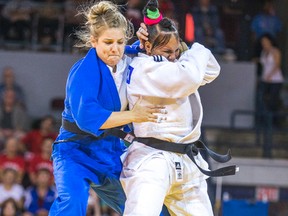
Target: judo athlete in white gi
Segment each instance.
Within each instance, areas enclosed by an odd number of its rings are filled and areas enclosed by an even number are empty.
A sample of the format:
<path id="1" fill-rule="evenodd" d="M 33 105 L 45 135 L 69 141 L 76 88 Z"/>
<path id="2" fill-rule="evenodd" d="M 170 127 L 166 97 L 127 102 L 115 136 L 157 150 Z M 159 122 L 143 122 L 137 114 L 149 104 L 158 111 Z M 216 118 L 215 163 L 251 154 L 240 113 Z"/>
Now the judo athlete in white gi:
<path id="1" fill-rule="evenodd" d="M 149 10 L 145 15 L 149 38 L 145 44 L 146 54 L 140 54 L 134 58 L 129 67 L 130 71 L 127 78 L 127 91 L 130 109 L 134 106 L 140 96 L 147 105 L 160 104 L 167 110 L 167 114 L 159 115 L 158 122 L 133 123 L 135 137 L 151 137 L 177 143 L 190 143 L 199 139 L 203 112 L 198 89 L 201 86 L 211 82 L 219 75 L 220 67 L 216 60 L 209 50 L 195 42 L 192 47 L 181 55 L 179 59 L 176 59 L 179 45 L 179 36 L 176 28 L 172 21 L 162 17 L 158 23 L 152 23 L 147 18 L 152 12 L 152 17 L 157 18 L 155 7 L 155 1 L 150 1 L 146 6 Z M 126 216 L 158 216 L 164 202 L 171 216 L 212 216 L 213 212 L 207 191 L 206 175 L 202 174 L 187 155 L 170 152 L 152 148 L 139 142 L 134 141 L 123 158 L 123 168 L 120 179 L 127 198 L 124 214 Z M 194 158 L 200 167 L 207 170 L 208 165 L 199 152 Z"/>
<path id="2" fill-rule="evenodd" d="M 106 129 L 120 126 L 133 122 L 156 121 L 157 117 L 153 113 L 157 113 L 158 108 L 137 105 L 134 109 L 125 112 L 128 102 L 126 96 L 126 77 L 129 58 L 123 55 L 126 42 L 129 37 L 129 24 L 124 16 L 120 13 L 115 5 L 107 1 L 101 1 L 92 6 L 85 13 L 87 19 L 85 32 L 80 32 L 84 44 L 90 48 L 88 53 L 72 67 L 67 81 L 66 88 L 65 108 L 62 114 L 63 121 L 59 135 L 54 143 L 52 155 L 55 181 L 58 194 L 58 198 L 54 202 L 49 212 L 49 216 L 85 216 L 90 186 L 96 191 L 97 195 L 116 211 L 122 214 L 124 207 L 125 195 L 120 183 L 119 178 L 122 167 L 120 156 L 126 149 L 117 137 L 109 136 L 101 139 L 97 139 Z"/>

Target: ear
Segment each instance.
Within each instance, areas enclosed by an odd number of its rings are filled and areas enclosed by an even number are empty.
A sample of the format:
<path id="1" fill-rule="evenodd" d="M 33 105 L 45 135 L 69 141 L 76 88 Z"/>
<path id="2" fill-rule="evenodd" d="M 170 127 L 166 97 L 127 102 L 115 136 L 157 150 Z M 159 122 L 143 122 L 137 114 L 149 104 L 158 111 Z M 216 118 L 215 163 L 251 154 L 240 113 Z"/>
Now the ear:
<path id="1" fill-rule="evenodd" d="M 152 49 L 152 45 L 149 41 L 145 41 L 144 46 L 145 49 L 147 54 L 151 54 Z"/>
<path id="2" fill-rule="evenodd" d="M 92 47 L 96 48 L 97 42 L 96 38 L 95 37 L 91 35 L 90 38 L 90 40 Z"/>

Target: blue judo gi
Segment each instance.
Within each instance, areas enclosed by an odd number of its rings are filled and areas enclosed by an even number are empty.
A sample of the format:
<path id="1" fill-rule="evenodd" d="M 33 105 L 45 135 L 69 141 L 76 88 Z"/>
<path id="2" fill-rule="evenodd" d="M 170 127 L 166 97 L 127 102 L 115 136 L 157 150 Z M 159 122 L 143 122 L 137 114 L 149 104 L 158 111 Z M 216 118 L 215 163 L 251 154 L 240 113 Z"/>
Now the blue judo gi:
<path id="1" fill-rule="evenodd" d="M 125 151 L 125 145 L 121 143 L 117 137 L 109 136 L 100 140 L 96 140 L 89 136 L 84 136 L 78 140 L 70 141 L 68 140 L 76 134 L 67 131 L 61 126 L 59 135 L 55 141 L 65 141 L 54 145 L 52 155 L 55 181 L 58 193 L 58 197 L 54 202 L 50 210 L 49 215 L 74 216 L 72 215 L 82 216 L 86 215 L 87 204 L 89 187 L 91 186 L 96 192 L 98 196 L 117 211 L 122 214 L 126 197 L 120 184 L 119 177 L 122 167 L 120 156 Z M 99 129 L 113 111 L 120 111 L 121 107 L 121 103 L 115 83 L 109 69 L 103 61 L 98 57 L 94 48 L 92 48 L 83 59 L 79 60 L 71 69 L 66 85 L 66 89 L 65 108 L 62 114 L 62 118 L 71 122 L 75 122 L 81 130 L 95 136 L 101 135 L 104 131 Z"/>

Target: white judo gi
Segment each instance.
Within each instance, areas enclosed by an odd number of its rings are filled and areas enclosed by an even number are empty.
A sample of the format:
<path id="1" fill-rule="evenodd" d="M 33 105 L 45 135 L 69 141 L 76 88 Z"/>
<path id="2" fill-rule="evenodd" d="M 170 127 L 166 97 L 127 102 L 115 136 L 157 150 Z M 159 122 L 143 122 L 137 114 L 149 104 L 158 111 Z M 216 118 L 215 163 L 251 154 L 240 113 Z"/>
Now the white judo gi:
<path id="1" fill-rule="evenodd" d="M 150 56 L 142 54 L 134 58 L 130 66 L 130 71 L 127 78 L 127 91 L 130 109 L 141 96 L 143 104 L 149 104 L 164 105 L 168 113 L 159 115 L 158 119 L 158 123 L 149 122 L 133 124 L 135 135 L 138 137 L 152 137 L 173 142 L 182 143 L 190 143 L 199 139 L 203 112 L 200 97 L 197 90 L 200 86 L 211 82 L 219 75 L 220 67 L 216 60 L 209 50 L 197 43 L 196 43 L 175 62 L 169 62 L 166 58 L 159 56 Z M 188 156 L 180 154 L 155 149 L 138 142 L 133 142 L 123 159 L 123 168 L 120 179 L 127 197 L 125 205 L 124 215 L 132 216 L 157 216 L 160 214 L 163 202 L 166 205 L 171 215 L 178 215 L 209 216 L 213 215 L 211 204 L 207 192 L 206 176 L 202 174 Z M 208 164 L 199 153 L 195 158 L 197 163 L 204 169 L 208 170 Z"/>

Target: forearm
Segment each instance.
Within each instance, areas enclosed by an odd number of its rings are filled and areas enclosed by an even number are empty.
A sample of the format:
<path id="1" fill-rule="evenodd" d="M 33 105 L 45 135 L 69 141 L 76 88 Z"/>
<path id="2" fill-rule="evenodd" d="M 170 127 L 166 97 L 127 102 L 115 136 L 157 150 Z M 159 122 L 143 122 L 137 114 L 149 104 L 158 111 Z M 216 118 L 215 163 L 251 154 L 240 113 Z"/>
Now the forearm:
<path id="1" fill-rule="evenodd" d="M 117 127 L 128 124 L 134 121 L 133 116 L 131 111 L 121 111 L 119 112 L 112 112 L 108 119 L 106 120 L 100 128 L 101 129 L 107 129 Z"/>
<path id="2" fill-rule="evenodd" d="M 270 77 L 271 77 L 279 71 L 281 67 L 281 55 L 279 51 L 280 50 L 274 50 L 272 54 L 273 54 L 273 56 L 275 64 L 273 68 L 272 67 L 271 72 L 270 70 L 268 75 L 270 79 Z"/>
<path id="3" fill-rule="evenodd" d="M 151 122 L 157 122 L 157 114 L 159 113 L 163 113 L 163 109 L 165 109 L 165 107 L 161 106 L 144 106 L 140 105 L 142 98 L 136 102 L 136 103 L 132 109 L 128 111 L 112 112 L 110 116 L 107 119 L 102 125 L 99 129 L 108 129 L 110 128 L 122 126 L 133 122 L 137 123 L 150 121 Z"/>
<path id="4" fill-rule="evenodd" d="M 212 53 L 210 53 L 210 57 L 207 63 L 207 67 L 206 68 L 204 78 L 202 84 L 203 85 L 210 83 L 217 78 L 220 73 L 220 69 L 221 69 L 219 64 Z"/>

